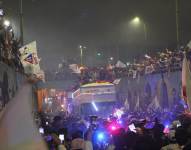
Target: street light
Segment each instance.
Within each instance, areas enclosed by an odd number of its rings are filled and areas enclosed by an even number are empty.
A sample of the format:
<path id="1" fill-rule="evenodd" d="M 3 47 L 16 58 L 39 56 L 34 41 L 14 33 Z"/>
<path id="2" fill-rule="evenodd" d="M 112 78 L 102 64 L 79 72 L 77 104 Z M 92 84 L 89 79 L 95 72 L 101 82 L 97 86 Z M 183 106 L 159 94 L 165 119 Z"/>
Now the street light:
<path id="1" fill-rule="evenodd" d="M 112 57 L 110 57 L 110 59 L 112 62 L 114 58 Z"/>
<path id="2" fill-rule="evenodd" d="M 10 21 L 9 20 L 5 20 L 4 22 L 4 26 L 7 27 L 11 26 L 10 25 Z"/>
<path id="3" fill-rule="evenodd" d="M 108 60 L 108 64 L 112 64 L 114 59 L 114 57 L 109 57 Z"/>
<path id="4" fill-rule="evenodd" d="M 101 56 L 101 52 L 100 54 L 98 51 L 97 56 Z"/>
<path id="5" fill-rule="evenodd" d="M 140 18 L 139 17 L 135 17 L 132 21 L 133 24 L 135 25 L 139 25 L 140 23 Z"/>
<path id="6" fill-rule="evenodd" d="M 134 26 L 137 26 L 143 24 L 144 34 L 144 38 L 146 42 L 147 40 L 147 28 L 145 22 L 143 22 L 140 18 L 136 16 L 136 17 L 131 20 L 131 24 Z"/>
<path id="7" fill-rule="evenodd" d="M 80 58 L 81 66 L 83 66 L 83 50 L 87 48 L 86 47 L 81 45 L 79 45 L 80 51 Z"/>

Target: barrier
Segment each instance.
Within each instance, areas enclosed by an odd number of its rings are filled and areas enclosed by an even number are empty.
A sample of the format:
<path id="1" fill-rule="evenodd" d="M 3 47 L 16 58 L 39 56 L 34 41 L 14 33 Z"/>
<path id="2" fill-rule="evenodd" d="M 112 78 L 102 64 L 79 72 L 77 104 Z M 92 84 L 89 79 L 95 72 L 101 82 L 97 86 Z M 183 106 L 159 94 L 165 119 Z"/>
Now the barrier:
<path id="1" fill-rule="evenodd" d="M 0 93 L 0 111 L 2 111 L 2 110 L 10 100 L 14 97 L 16 92 L 20 87 L 25 78 L 26 77 L 22 74 L 18 72 L 17 72 L 12 68 L 6 64 L 5 64 L 2 62 L 0 62 Z"/>

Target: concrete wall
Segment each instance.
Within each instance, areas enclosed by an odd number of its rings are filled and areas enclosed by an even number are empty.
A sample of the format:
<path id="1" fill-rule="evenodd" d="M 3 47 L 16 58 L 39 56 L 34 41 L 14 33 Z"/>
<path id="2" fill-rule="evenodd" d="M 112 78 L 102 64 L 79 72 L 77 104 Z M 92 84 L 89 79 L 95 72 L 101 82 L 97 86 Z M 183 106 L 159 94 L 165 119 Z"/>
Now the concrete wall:
<path id="1" fill-rule="evenodd" d="M 24 75 L 21 75 L 23 74 L 17 72 L 12 68 L 5 64 L 1 62 L 0 63 L 0 111 L 4 108 L 7 103 L 13 98 L 17 90 L 21 85 L 24 80 Z"/>
<path id="2" fill-rule="evenodd" d="M 131 110 L 135 110 L 135 106 L 139 106 L 140 109 L 145 110 L 150 106 L 156 107 L 160 107 L 161 109 L 166 108 L 172 108 L 176 105 L 179 105 L 182 100 L 181 99 L 181 71 L 177 71 L 175 72 L 160 74 L 154 74 L 142 76 L 136 79 L 128 78 L 127 77 L 122 79 L 121 80 L 117 88 L 118 99 L 124 103 L 127 100 L 129 104 Z"/>

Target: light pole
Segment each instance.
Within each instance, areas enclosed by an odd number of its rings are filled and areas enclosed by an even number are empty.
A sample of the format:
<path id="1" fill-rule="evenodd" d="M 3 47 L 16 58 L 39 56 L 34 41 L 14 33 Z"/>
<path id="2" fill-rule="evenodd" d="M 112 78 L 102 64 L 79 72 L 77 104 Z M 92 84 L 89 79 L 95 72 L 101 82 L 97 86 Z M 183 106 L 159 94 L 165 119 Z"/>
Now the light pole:
<path id="1" fill-rule="evenodd" d="M 83 50 L 87 48 L 86 47 L 81 45 L 79 46 L 80 50 L 80 61 L 82 67 L 83 65 Z"/>
<path id="2" fill-rule="evenodd" d="M 180 1 L 176 0 L 175 0 L 176 10 L 176 37 L 177 43 L 177 47 L 178 49 L 180 45 L 178 44 L 180 44 L 179 31 L 179 7 L 178 2 Z"/>
<path id="3" fill-rule="evenodd" d="M 20 36 L 21 44 L 23 47 L 24 42 L 24 38 L 23 25 L 23 0 L 20 0 L 20 13 L 19 11 L 20 17 Z"/>
<path id="4" fill-rule="evenodd" d="M 131 20 L 131 24 L 134 26 L 139 26 L 137 25 L 143 24 L 144 36 L 145 41 L 147 41 L 147 36 L 148 36 L 146 23 L 142 21 L 139 17 L 136 17 Z"/>
<path id="5" fill-rule="evenodd" d="M 147 27 L 145 23 L 143 23 L 144 31 L 145 41 L 147 41 Z"/>

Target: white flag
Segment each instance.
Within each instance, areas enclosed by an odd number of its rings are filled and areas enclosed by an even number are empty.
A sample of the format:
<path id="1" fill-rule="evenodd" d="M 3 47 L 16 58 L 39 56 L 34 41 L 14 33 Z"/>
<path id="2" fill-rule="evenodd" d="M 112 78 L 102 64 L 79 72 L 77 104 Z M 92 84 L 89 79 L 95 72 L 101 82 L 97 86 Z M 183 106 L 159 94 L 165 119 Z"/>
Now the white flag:
<path id="1" fill-rule="evenodd" d="M 77 64 L 70 64 L 69 67 L 74 73 L 80 74 L 81 73 L 80 68 Z"/>
<path id="2" fill-rule="evenodd" d="M 191 40 L 187 45 L 191 50 Z"/>
<path id="3" fill-rule="evenodd" d="M 122 62 L 119 60 L 118 59 L 116 66 L 118 68 L 126 68 L 126 65 Z"/>
<path id="4" fill-rule="evenodd" d="M 121 79 L 122 78 L 117 78 L 119 79 L 115 79 L 113 82 L 113 84 L 118 85 L 120 83 Z"/>
<path id="5" fill-rule="evenodd" d="M 39 63 L 40 59 L 38 58 L 37 51 L 37 46 L 36 41 L 34 41 L 26 45 L 19 49 L 21 55 L 20 57 L 21 63 L 22 63 L 26 74 L 38 74 L 36 73 L 40 72 L 40 67 Z"/>

